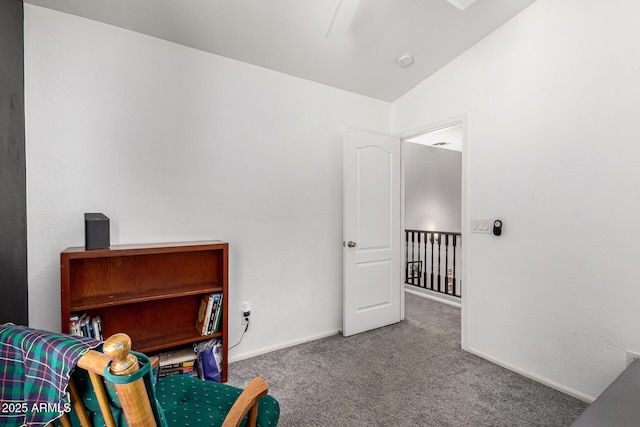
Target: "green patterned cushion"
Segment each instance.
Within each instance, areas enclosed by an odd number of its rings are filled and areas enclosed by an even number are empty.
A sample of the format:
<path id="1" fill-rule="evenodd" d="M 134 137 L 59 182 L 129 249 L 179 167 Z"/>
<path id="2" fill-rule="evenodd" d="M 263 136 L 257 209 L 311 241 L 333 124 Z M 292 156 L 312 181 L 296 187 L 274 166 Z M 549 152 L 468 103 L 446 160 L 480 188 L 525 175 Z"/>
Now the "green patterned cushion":
<path id="1" fill-rule="evenodd" d="M 220 426 L 236 399 L 244 390 L 224 384 L 206 381 L 183 375 L 172 375 L 160 379 L 156 384 L 156 396 L 163 409 L 166 420 L 169 426 Z M 267 395 L 259 401 L 258 409 L 257 426 L 262 427 L 276 426 L 279 418 L 279 403 L 271 396 Z M 245 425 L 244 420 L 241 426 Z"/>
<path id="2" fill-rule="evenodd" d="M 102 416 L 98 400 L 88 374 L 84 369 L 75 369 L 72 376 L 87 411 L 86 412 L 93 426 L 104 426 L 105 422 Z M 117 426 L 126 426 L 126 420 L 113 385 L 107 383 L 106 389 L 109 400 L 109 405 Z M 81 424 L 77 416 L 75 410 L 69 414 L 72 426 L 80 426 Z M 56 426 L 61 426 L 61 420 L 59 419 L 53 424 Z"/>

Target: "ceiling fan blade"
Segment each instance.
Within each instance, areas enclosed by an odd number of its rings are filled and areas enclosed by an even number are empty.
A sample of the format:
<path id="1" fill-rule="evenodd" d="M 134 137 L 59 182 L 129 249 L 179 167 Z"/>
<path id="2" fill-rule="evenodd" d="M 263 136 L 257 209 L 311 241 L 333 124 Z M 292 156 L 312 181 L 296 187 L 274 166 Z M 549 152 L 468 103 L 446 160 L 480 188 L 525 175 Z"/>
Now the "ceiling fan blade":
<path id="1" fill-rule="evenodd" d="M 326 35 L 327 38 L 338 38 L 344 36 L 348 30 L 356 12 L 360 0 L 338 0 L 338 1 L 332 20 Z"/>
<path id="2" fill-rule="evenodd" d="M 449 3 L 461 10 L 464 10 L 473 4 L 477 0 L 447 0 Z"/>

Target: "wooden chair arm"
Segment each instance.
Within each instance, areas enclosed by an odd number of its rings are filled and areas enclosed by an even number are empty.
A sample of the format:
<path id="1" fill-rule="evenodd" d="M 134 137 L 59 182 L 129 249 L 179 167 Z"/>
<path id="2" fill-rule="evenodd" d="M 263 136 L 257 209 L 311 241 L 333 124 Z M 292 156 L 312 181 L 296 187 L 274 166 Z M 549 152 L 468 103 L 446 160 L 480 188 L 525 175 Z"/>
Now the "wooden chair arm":
<path id="1" fill-rule="evenodd" d="M 109 361 L 109 358 L 104 354 L 94 350 L 90 350 L 82 356 L 79 360 L 77 364 L 80 368 L 84 369 L 89 372 L 102 376 L 104 369 Z"/>
<path id="2" fill-rule="evenodd" d="M 238 427 L 247 413 L 249 413 L 249 418 L 247 422 L 247 427 L 254 427 L 256 423 L 258 404 L 257 406 L 258 401 L 268 393 L 268 384 L 264 379 L 257 377 L 252 380 L 240 395 L 232 407 L 224 421 L 222 427 Z"/>

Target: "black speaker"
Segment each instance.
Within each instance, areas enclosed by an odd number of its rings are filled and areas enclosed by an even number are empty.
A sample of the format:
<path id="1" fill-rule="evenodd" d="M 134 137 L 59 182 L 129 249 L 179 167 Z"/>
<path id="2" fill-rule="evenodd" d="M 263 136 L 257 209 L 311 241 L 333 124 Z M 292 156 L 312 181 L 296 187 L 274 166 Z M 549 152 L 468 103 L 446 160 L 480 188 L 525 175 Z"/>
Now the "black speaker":
<path id="1" fill-rule="evenodd" d="M 110 225 L 109 218 L 101 213 L 84 213 L 85 221 L 85 249 L 89 250 L 93 249 L 110 248 Z"/>

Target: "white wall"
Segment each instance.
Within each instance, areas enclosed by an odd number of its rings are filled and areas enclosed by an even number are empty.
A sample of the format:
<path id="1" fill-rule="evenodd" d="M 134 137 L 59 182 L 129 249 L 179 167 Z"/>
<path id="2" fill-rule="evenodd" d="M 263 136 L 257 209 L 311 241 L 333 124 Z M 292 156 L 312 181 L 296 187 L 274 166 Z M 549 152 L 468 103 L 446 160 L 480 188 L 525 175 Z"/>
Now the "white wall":
<path id="1" fill-rule="evenodd" d="M 59 252 L 67 247 L 84 245 L 83 212 L 104 212 L 111 220 L 111 244 L 196 240 L 217 238 L 230 242 L 230 341 L 240 338 L 240 305 L 243 300 L 252 302 L 252 326 L 232 357 L 288 342 L 337 331 L 342 320 L 342 131 L 349 126 L 388 134 L 390 127 L 390 104 L 381 102 L 96 22 L 25 4 L 26 121 L 27 127 L 29 284 L 30 324 L 36 328 L 59 329 Z"/>
<path id="2" fill-rule="evenodd" d="M 468 348 L 588 399 L 597 396 L 625 366 L 625 349 L 640 350 L 640 244 L 640 201 L 637 188 L 640 181 L 640 55 L 636 54 L 640 45 L 640 2 L 628 1 L 540 0 L 392 105 L 393 131 L 398 132 L 468 112 L 469 124 L 468 177 L 469 218 L 501 218 L 504 222 L 503 236 L 468 234 L 468 278 L 465 297 Z"/>
<path id="3" fill-rule="evenodd" d="M 461 196 L 462 180 L 461 176 L 462 158 L 461 152 L 437 148 L 406 142 L 404 146 L 405 174 L 405 228 L 412 229 L 461 232 Z"/>

